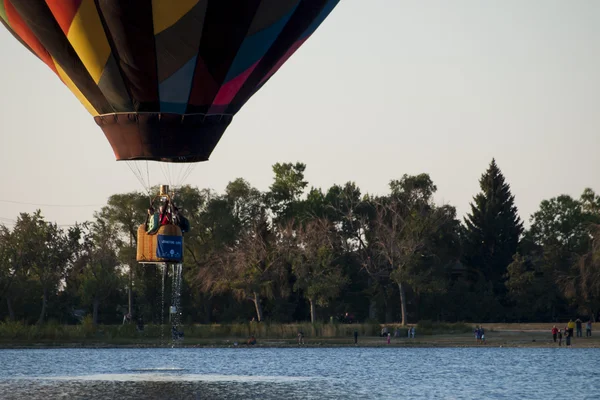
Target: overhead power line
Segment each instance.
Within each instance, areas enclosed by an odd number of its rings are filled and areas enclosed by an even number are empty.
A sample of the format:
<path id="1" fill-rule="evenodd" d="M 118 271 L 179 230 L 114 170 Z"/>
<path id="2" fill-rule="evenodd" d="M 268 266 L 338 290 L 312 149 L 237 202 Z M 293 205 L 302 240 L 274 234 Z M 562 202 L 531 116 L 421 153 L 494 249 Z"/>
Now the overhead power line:
<path id="1" fill-rule="evenodd" d="M 18 222 L 14 219 L 4 217 L 0 217 L 0 225 L 7 224 L 15 225 Z M 76 224 L 57 224 L 58 227 L 71 227 L 76 226 Z M 48 221 L 49 222 L 53 223 L 54 222 Z"/>

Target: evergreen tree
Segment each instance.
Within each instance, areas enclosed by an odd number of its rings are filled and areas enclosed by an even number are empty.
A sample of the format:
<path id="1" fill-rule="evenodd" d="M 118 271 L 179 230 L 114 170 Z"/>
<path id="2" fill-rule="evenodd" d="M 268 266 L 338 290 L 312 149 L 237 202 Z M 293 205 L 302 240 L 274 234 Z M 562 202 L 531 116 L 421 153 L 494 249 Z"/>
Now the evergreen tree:
<path id="1" fill-rule="evenodd" d="M 466 230 L 464 240 L 464 262 L 477 277 L 491 283 L 496 295 L 502 295 L 505 291 L 504 281 L 507 268 L 516 252 L 520 237 L 523 231 L 523 224 L 519 217 L 510 188 L 493 158 L 489 167 L 480 180 L 481 192 L 474 197 L 474 201 L 471 205 L 471 212 L 465 219 Z"/>

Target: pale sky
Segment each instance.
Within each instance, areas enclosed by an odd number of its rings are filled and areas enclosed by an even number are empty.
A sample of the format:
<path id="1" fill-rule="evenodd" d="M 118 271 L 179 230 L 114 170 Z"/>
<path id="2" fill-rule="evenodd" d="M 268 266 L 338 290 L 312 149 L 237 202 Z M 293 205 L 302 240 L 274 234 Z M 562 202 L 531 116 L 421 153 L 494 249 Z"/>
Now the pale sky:
<path id="1" fill-rule="evenodd" d="M 512 188 L 521 217 L 527 221 L 542 200 L 564 193 L 578 197 L 586 186 L 600 192 L 600 0 L 527 0 L 342 0 L 327 20 L 256 96 L 238 113 L 208 162 L 200 163 L 185 183 L 222 191 L 228 182 L 241 176 L 263 191 L 272 183 L 272 163 L 301 161 L 307 164 L 306 177 L 310 184 L 325 190 L 333 184 L 354 180 L 364 192 L 387 194 L 389 181 L 407 174 L 429 173 L 438 187 L 437 201 L 454 205 L 461 216 L 469 209 L 469 202 L 479 189 L 478 179 L 494 156 Z M 7 202 L 72 205 L 79 207 L 41 207 L 46 218 L 64 225 L 89 219 L 111 194 L 143 189 L 125 162 L 116 162 L 111 147 L 91 116 L 47 66 L 30 54 L 5 29 L 0 29 L 2 60 L 0 64 L 0 178 L 0 223 L 16 219 L 19 212 L 33 212 L 37 206 Z M 155 185 L 165 181 L 159 168 L 153 168 L 150 181 Z"/>

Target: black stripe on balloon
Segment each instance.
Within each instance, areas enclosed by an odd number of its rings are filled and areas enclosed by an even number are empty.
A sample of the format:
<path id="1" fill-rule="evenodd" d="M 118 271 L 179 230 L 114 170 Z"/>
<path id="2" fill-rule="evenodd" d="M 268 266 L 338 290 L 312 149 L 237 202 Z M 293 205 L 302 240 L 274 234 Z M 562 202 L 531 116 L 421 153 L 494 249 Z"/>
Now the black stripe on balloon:
<path id="1" fill-rule="evenodd" d="M 253 20 L 252 28 L 247 33 L 248 37 L 270 27 L 280 21 L 283 16 L 287 15 L 300 4 L 301 0 L 261 0 L 261 4 Z"/>
<path id="2" fill-rule="evenodd" d="M 204 23 L 207 1 L 199 1 L 191 10 L 184 15 L 174 24 L 156 35 L 155 40 L 157 50 L 158 74 L 159 83 L 161 83 L 175 73 L 194 57 L 197 56 L 199 46 L 202 34 L 202 28 Z"/>
<path id="3" fill-rule="evenodd" d="M 209 0 L 196 65 L 188 102 L 187 113 L 206 113 L 212 105 L 213 101 L 225 79 L 241 45 L 245 38 L 260 4 L 260 0 Z"/>
<path id="4" fill-rule="evenodd" d="M 8 23 L 5 22 L 3 18 L 0 18 L 0 21 L 13 37 L 17 40 L 28 50 L 36 57 L 39 59 L 39 56 L 31 49 L 29 45 L 22 40 L 19 35 L 15 33 Z M 2 0 L 0 0 L 0 1 L 4 1 Z"/>
<path id="5" fill-rule="evenodd" d="M 120 112 L 125 111 L 125 109 L 121 110 L 121 104 L 127 104 L 126 110 L 133 111 L 132 97 L 127 80 L 119 66 L 120 64 L 120 58 L 110 31 L 107 25 L 99 5 L 99 0 L 94 0 L 95 6 L 97 12 L 110 48 L 111 48 L 111 55 L 105 66 L 100 80 L 98 84 L 102 90 L 109 90 L 103 86 L 109 81 L 111 82 L 119 78 L 113 75 L 119 74 L 123 87 L 123 103 L 116 106 L 115 111 Z M 106 80 L 105 75 L 113 77 L 110 79 Z"/>
<path id="6" fill-rule="evenodd" d="M 159 111 L 159 99 L 154 32 L 151 0 L 96 0 L 96 6 L 102 16 L 103 24 L 111 39 L 111 45 L 114 54 L 118 54 L 118 64 L 129 92 L 132 98 L 134 110 L 138 112 Z"/>
<path id="7" fill-rule="evenodd" d="M 119 67 L 113 54 L 111 54 L 108 59 L 102 71 L 101 77 L 98 82 L 98 86 L 107 99 L 111 104 L 116 112 L 131 112 L 133 108 L 130 95 L 125 84 Z"/>
<path id="8" fill-rule="evenodd" d="M 56 21 L 52 13 L 45 2 L 24 0 L 12 0 L 12 4 L 29 28 L 40 42 L 61 67 L 93 107 L 101 114 L 113 112 L 113 109 L 94 81 L 81 61 Z"/>
<path id="9" fill-rule="evenodd" d="M 277 63 L 296 42 L 319 15 L 322 10 L 328 2 L 328 0 L 302 0 L 285 26 L 277 38 L 256 67 L 244 83 L 236 95 L 232 100 L 225 112 L 229 114 L 234 114 L 238 112 L 249 99 L 257 91 L 257 87 L 262 79 L 266 76 Z"/>

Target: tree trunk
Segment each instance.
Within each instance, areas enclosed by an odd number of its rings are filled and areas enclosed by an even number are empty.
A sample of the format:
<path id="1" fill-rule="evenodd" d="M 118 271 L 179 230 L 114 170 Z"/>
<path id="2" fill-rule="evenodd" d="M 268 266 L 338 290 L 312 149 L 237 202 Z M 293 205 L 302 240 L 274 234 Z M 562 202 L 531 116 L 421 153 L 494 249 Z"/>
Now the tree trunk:
<path id="1" fill-rule="evenodd" d="M 97 326 L 98 320 L 99 300 L 98 298 L 94 298 L 93 303 L 93 324 Z"/>
<path id="2" fill-rule="evenodd" d="M 419 321 L 421 318 L 421 314 L 420 310 L 421 310 L 420 306 L 420 302 L 421 298 L 420 297 L 420 293 L 418 292 L 413 291 L 413 296 L 415 307 L 415 317 L 416 321 Z"/>
<path id="3" fill-rule="evenodd" d="M 394 320 L 391 308 L 389 305 L 386 308 L 385 316 L 384 321 L 385 319 L 385 323 L 390 323 Z"/>
<path id="4" fill-rule="evenodd" d="M 309 299 L 310 308 L 311 322 L 311 323 L 315 323 L 316 315 L 316 307 L 314 301 L 311 299 Z"/>
<path id="5" fill-rule="evenodd" d="M 388 292 L 386 289 L 384 292 L 385 297 L 384 298 L 384 305 L 385 309 L 384 316 L 384 322 L 387 323 L 391 323 L 393 319 L 391 307 L 390 302 L 388 298 Z"/>
<path id="6" fill-rule="evenodd" d="M 253 302 L 254 302 L 257 314 L 257 318 L 258 322 L 261 322 L 263 319 L 263 313 L 262 306 L 260 302 L 260 299 L 257 293 L 255 291 L 253 294 Z"/>
<path id="7" fill-rule="evenodd" d="M 203 296 L 203 305 L 205 312 L 205 324 L 209 324 L 211 323 L 212 313 L 212 303 L 211 299 L 207 296 Z"/>
<path id="8" fill-rule="evenodd" d="M 374 299 L 370 299 L 369 310 L 369 318 L 374 320 L 377 319 L 377 313 L 376 302 Z"/>
<path id="9" fill-rule="evenodd" d="M 9 315 L 9 319 L 10 321 L 14 321 L 15 319 L 14 308 L 13 310 L 11 298 L 9 297 L 6 298 L 7 302 L 8 311 Z"/>
<path id="10" fill-rule="evenodd" d="M 403 283 L 398 283 L 398 289 L 399 287 L 401 305 L 402 319 L 402 323 L 401 321 L 402 326 L 406 326 L 407 322 L 406 315 L 406 301 L 405 290 L 402 284 Z"/>
<path id="11" fill-rule="evenodd" d="M 37 324 L 40 325 L 44 322 L 46 313 L 47 306 L 48 290 L 44 288 L 43 292 L 42 307 L 41 311 Z"/>

